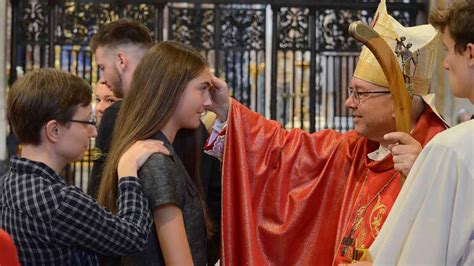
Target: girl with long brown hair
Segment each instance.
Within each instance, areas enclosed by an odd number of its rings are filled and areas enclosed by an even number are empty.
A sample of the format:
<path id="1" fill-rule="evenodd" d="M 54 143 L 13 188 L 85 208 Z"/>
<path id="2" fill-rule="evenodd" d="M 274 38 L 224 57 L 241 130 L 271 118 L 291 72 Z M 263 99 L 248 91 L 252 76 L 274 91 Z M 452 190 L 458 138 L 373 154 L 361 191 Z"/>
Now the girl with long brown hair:
<path id="1" fill-rule="evenodd" d="M 170 151 L 170 155 L 154 154 L 143 166 L 138 174 L 143 186 L 144 193 L 148 200 L 153 216 L 154 224 L 145 250 L 135 255 L 122 258 L 122 264 L 145 265 L 206 265 L 206 241 L 210 225 L 202 194 L 202 189 L 198 179 L 192 180 L 171 145 L 179 128 L 197 128 L 200 124 L 200 118 L 205 106 L 211 105 L 209 89 L 212 85 L 212 75 L 205 59 L 196 51 L 180 43 L 168 41 L 154 46 L 145 54 L 135 70 L 128 97 L 124 101 L 117 122 L 109 155 L 104 170 L 103 178 L 99 189 L 98 198 L 99 203 L 112 210 L 116 210 L 117 190 L 117 167 L 122 153 L 135 141 L 149 139 L 161 140 Z"/>

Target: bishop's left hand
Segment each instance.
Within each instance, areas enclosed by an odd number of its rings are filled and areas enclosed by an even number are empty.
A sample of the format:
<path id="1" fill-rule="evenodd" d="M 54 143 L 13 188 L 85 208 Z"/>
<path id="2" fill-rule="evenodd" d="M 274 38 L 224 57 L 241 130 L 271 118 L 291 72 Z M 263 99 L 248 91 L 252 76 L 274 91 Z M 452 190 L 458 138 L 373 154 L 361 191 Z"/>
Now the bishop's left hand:
<path id="1" fill-rule="evenodd" d="M 422 149 L 422 147 L 420 143 L 407 133 L 401 132 L 392 132 L 385 135 L 384 138 L 386 140 L 395 143 L 388 146 L 392 154 L 394 163 L 394 169 L 400 172 L 404 175 L 407 176 Z"/>

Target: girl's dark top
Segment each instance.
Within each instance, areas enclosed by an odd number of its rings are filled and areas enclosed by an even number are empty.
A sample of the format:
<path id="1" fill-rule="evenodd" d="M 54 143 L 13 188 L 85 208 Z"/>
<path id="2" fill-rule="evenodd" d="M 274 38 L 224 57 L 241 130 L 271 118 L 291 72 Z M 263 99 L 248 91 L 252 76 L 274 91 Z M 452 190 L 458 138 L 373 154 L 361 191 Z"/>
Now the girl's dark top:
<path id="1" fill-rule="evenodd" d="M 206 249 L 206 234 L 205 221 L 201 201 L 198 193 L 183 165 L 173 148 L 165 136 L 161 132 L 152 138 L 154 139 L 161 140 L 170 151 L 170 156 L 157 153 L 152 155 L 139 171 L 138 175 L 142 183 L 144 194 L 149 202 L 149 206 L 151 211 L 165 204 L 172 204 L 181 209 L 185 226 L 186 234 L 190 248 L 194 265 L 206 265 L 207 260 Z M 155 226 L 153 223 L 146 247 L 143 251 L 132 256 L 122 257 L 122 265 L 165 265 L 163 254 L 162 254 Z"/>

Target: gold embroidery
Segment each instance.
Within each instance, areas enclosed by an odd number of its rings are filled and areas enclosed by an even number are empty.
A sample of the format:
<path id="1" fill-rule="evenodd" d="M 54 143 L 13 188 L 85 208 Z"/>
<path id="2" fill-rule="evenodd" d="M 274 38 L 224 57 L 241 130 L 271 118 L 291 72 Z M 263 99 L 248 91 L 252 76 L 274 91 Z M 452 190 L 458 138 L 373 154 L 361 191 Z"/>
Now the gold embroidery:
<path id="1" fill-rule="evenodd" d="M 379 234 L 385 215 L 387 208 L 384 204 L 381 203 L 381 198 L 379 194 L 377 202 L 371 212 L 370 216 L 370 228 L 372 236 L 375 240 L 375 237 Z"/>
<path id="2" fill-rule="evenodd" d="M 365 240 L 366 233 L 364 228 L 364 230 L 360 232 L 359 236 L 354 237 L 355 232 L 356 232 L 363 221 L 363 217 L 367 210 L 374 200 L 379 199 L 376 205 L 369 216 L 369 221 L 373 238 L 376 238 L 372 230 L 372 225 L 375 225 L 376 229 L 376 235 L 380 230 L 381 224 L 381 217 L 386 211 L 386 206 L 380 204 L 380 194 L 384 192 L 385 190 L 397 176 L 397 171 L 392 176 L 368 203 L 358 208 L 356 212 L 356 217 L 354 218 L 352 226 L 350 228 L 349 235 L 343 238 L 341 242 L 342 247 L 341 256 L 346 257 L 347 259 L 348 251 L 353 251 L 356 256 L 355 247 L 358 247 L 357 243 L 356 243 L 359 238 Z M 366 172 L 366 177 L 363 184 L 358 197 L 360 200 L 361 194 L 368 178 L 368 174 Z M 377 215 L 372 224 L 371 222 L 371 218 L 374 214 L 374 211 Z M 364 238 L 359 237 L 363 234 Z M 361 204 L 359 200 L 359 207 Z M 362 245 L 366 245 L 363 242 Z"/>
<path id="3" fill-rule="evenodd" d="M 353 227 L 356 232 L 357 230 L 363 222 L 364 220 L 363 214 L 366 212 L 367 206 L 361 206 L 356 213 L 356 218 Z"/>
<path id="4" fill-rule="evenodd" d="M 356 241 L 356 243 L 355 247 L 358 248 L 365 248 L 365 242 L 367 234 L 367 231 L 366 226 L 361 226 L 359 232 L 358 241 Z"/>

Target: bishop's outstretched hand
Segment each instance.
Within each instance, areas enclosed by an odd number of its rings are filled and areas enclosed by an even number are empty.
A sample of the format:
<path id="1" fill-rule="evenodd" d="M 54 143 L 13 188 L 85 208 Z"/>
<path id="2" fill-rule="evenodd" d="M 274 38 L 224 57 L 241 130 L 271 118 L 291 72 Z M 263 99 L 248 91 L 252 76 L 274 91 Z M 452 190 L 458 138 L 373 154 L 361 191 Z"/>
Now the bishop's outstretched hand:
<path id="1" fill-rule="evenodd" d="M 229 108 L 230 104 L 229 90 L 228 86 L 226 82 L 216 77 L 212 77 L 212 87 L 210 91 L 212 101 L 212 105 L 205 107 L 209 110 L 217 114 L 218 118 L 222 121 L 226 121 Z"/>

